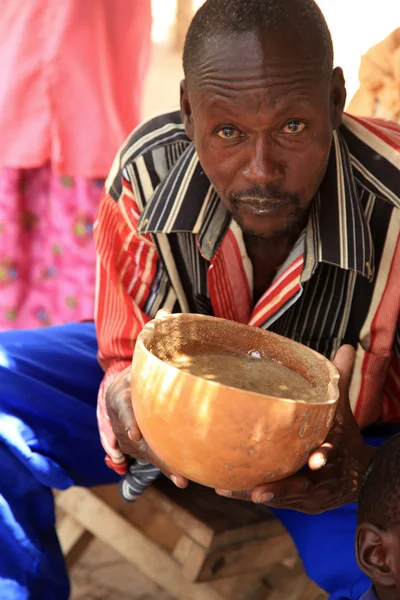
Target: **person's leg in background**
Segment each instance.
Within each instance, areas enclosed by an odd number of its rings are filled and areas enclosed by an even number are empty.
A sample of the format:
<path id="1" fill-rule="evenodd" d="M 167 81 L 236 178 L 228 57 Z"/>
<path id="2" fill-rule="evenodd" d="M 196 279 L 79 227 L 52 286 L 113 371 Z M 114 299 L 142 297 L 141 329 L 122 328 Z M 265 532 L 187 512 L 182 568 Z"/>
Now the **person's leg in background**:
<path id="1" fill-rule="evenodd" d="M 354 547 L 357 522 L 357 505 L 353 503 L 319 515 L 307 515 L 289 510 L 273 510 L 292 536 L 300 554 L 309 577 L 328 593 L 330 600 L 359 600 L 363 593 L 371 586 L 371 582 L 357 565 Z M 377 446 L 381 445 L 387 438 L 400 431 L 400 426 L 393 425 L 372 428 L 367 432 L 365 437 L 366 443 Z"/>
<path id="2" fill-rule="evenodd" d="M 95 291 L 95 267 L 96 255 L 92 231 L 104 181 L 80 177 L 68 177 L 57 174 L 49 162 L 37 168 L 0 168 L 0 282 L 2 289 L 0 296 L 0 330 L 27 329 L 93 319 Z"/>
<path id="3" fill-rule="evenodd" d="M 0 600 L 66 600 L 69 595 L 68 577 L 55 531 L 54 503 L 51 488 L 64 489 L 74 484 L 88 486 L 110 483 L 119 479 L 104 463 L 104 453 L 99 440 L 96 418 L 97 391 L 103 375 L 96 358 L 97 343 L 93 323 L 82 323 L 30 331 L 13 331 L 0 333 L 0 457 L 1 465 L 0 488 Z"/>

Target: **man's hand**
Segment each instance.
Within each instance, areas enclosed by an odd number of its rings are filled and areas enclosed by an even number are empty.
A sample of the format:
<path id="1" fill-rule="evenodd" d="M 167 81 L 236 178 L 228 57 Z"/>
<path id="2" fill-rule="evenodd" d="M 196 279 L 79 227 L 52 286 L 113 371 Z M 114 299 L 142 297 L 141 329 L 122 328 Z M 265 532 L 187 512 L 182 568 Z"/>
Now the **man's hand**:
<path id="1" fill-rule="evenodd" d="M 153 452 L 144 439 L 140 431 L 136 421 L 132 404 L 131 391 L 131 368 L 129 367 L 120 373 L 115 379 L 109 387 L 106 394 L 106 403 L 108 412 L 114 432 L 121 450 L 126 455 L 149 462 L 156 466 L 180 488 L 185 488 L 189 482 L 181 475 L 172 472 Z"/>
<path id="2" fill-rule="evenodd" d="M 375 449 L 365 444 L 359 428 L 351 410 L 349 399 L 349 387 L 354 359 L 354 349 L 347 345 L 340 348 L 335 358 L 334 363 L 340 374 L 340 395 L 336 415 L 330 432 L 323 445 L 312 453 L 308 462 L 308 469 L 278 482 L 257 487 L 253 492 L 232 492 L 224 490 L 216 490 L 222 496 L 251 500 L 256 503 L 263 503 L 275 508 L 286 508 L 310 514 L 315 514 L 329 510 L 357 500 L 361 480 L 374 455 Z"/>

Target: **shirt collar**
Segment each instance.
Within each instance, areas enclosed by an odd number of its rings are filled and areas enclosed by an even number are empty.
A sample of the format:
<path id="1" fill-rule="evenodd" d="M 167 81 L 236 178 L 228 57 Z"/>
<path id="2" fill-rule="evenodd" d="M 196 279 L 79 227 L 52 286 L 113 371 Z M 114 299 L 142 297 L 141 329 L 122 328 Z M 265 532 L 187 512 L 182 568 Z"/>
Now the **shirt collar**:
<path id="1" fill-rule="evenodd" d="M 352 167 L 350 153 L 340 130 L 334 133 L 326 174 L 314 201 L 307 230 L 305 267 L 310 277 L 319 262 L 329 263 L 348 270 L 353 270 L 370 279 L 374 276 L 374 251 L 370 230 L 361 205 Z M 193 143 L 190 143 L 178 159 L 166 178 L 157 188 L 145 207 L 138 224 L 138 233 L 168 234 L 182 232 L 199 234 L 200 249 L 204 257 L 209 260 L 213 257 L 230 224 L 231 218 L 229 212 L 222 202 L 202 169 Z"/>
<path id="2" fill-rule="evenodd" d="M 138 224 L 137 230 L 139 234 L 156 233 L 168 234 L 173 233 L 194 233 L 199 235 L 199 241 L 200 249 L 204 257 L 209 260 L 214 256 L 229 226 L 231 219 L 229 211 L 221 201 L 218 195 L 202 169 L 193 142 L 183 152 L 170 171 L 166 180 L 157 187 L 153 195 L 145 206 Z"/>

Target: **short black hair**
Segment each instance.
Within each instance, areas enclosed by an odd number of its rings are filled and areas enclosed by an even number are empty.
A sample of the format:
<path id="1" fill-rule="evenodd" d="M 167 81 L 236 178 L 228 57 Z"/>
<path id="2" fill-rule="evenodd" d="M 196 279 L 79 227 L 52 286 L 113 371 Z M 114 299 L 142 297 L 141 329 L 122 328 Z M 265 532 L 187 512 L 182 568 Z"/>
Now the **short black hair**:
<path id="1" fill-rule="evenodd" d="M 198 60 L 207 43 L 219 36 L 228 37 L 238 34 L 254 31 L 284 31 L 289 36 L 288 29 L 306 32 L 306 38 L 312 41 L 318 53 L 323 70 L 330 74 L 333 67 L 333 45 L 331 35 L 325 19 L 320 9 L 314 0 L 207 0 L 198 10 L 191 23 L 186 38 L 183 55 L 183 66 L 186 79 L 190 79 L 197 74 Z"/>
<path id="2" fill-rule="evenodd" d="M 396 524 L 400 524 L 400 434 L 395 434 L 377 450 L 373 461 L 364 477 L 360 490 L 358 505 L 358 523 L 368 523 L 385 530 Z"/>

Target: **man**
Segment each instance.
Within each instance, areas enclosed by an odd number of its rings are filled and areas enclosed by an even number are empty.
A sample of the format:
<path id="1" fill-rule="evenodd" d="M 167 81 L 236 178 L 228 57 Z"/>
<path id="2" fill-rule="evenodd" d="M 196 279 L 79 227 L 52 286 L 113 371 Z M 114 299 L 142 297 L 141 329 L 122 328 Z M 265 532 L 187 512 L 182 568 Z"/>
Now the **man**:
<path id="1" fill-rule="evenodd" d="M 181 111 L 155 118 L 138 129 L 127 142 L 114 163 L 99 210 L 95 233 L 98 255 L 97 333 L 100 361 L 106 373 L 100 388 L 98 414 L 102 443 L 108 454 L 107 463 L 121 474 L 126 474 L 128 455 L 157 466 L 181 488 L 188 482 L 162 465 L 141 436 L 132 411 L 129 384 L 129 366 L 138 332 L 161 309 L 214 315 L 269 329 L 301 342 L 334 359 L 341 374 L 341 395 L 336 420 L 325 444 L 310 457 L 309 468 L 282 482 L 243 492 L 239 497 L 271 505 L 293 536 L 310 576 L 334 598 L 358 598 L 368 588 L 368 581 L 356 565 L 353 548 L 359 483 L 375 452 L 369 443 L 381 443 L 388 431 L 370 432 L 366 443 L 360 431 L 380 421 L 398 421 L 400 334 L 398 323 L 400 302 L 399 263 L 400 130 L 393 124 L 344 117 L 345 89 L 342 70 L 333 68 L 332 42 L 325 21 L 313 0 L 229 0 L 208 0 L 197 14 L 188 33 L 184 55 L 185 80 L 181 90 Z M 68 590 L 54 534 L 50 487 L 66 487 L 73 482 L 88 485 L 113 480 L 101 465 L 101 449 L 95 439 L 93 398 L 101 378 L 94 358 L 95 340 L 92 326 L 88 323 L 39 332 L 3 335 L 2 401 L 6 412 L 0 448 L 6 481 L 0 538 L 9 548 L 6 567 L 0 569 L 12 600 L 29 590 L 31 598 L 64 598 Z M 139 488 L 152 477 L 141 461 L 132 467 Z M 36 592 L 46 580 L 46 594 Z M 32 500 L 26 511 L 26 489 Z M 125 480 L 128 495 L 132 479 Z M 230 490 L 218 490 L 231 498 Z"/>

